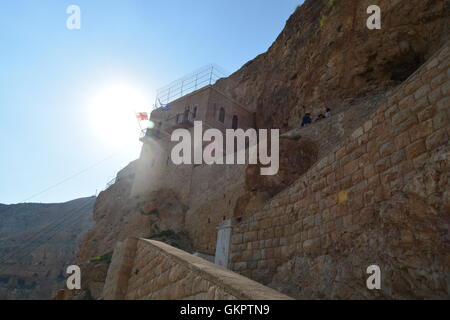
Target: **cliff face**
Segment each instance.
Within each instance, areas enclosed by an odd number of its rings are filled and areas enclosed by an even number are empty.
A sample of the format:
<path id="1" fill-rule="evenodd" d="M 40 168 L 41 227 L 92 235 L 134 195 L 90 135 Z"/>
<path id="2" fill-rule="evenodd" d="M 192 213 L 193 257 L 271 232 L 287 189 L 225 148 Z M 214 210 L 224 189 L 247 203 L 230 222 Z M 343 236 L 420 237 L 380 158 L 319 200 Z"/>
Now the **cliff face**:
<path id="1" fill-rule="evenodd" d="M 64 286 L 65 278 L 65 267 L 75 263 L 76 252 L 83 237 L 93 224 L 92 214 L 95 197 L 91 197 L 60 204 L 35 204 L 31 203 L 12 205 L 0 205 L 0 299 L 49 299 L 58 287 Z"/>
<path id="2" fill-rule="evenodd" d="M 255 111 L 258 128 L 272 128 L 291 129 L 299 125 L 299 116 L 311 111 L 315 115 L 322 113 L 324 108 L 330 107 L 334 113 L 344 110 L 355 97 L 369 95 L 376 89 L 392 87 L 404 80 L 437 50 L 448 36 L 450 2 L 446 0 L 399 1 L 385 0 L 372 1 L 360 0 L 307 0 L 288 20 L 284 29 L 269 50 L 248 63 L 230 77 L 220 80 L 216 85 L 246 106 Z M 380 6 L 382 17 L 382 30 L 369 30 L 366 26 L 366 21 L 369 16 L 366 12 L 368 6 L 374 4 Z"/>
<path id="3" fill-rule="evenodd" d="M 144 196 L 130 197 L 131 189 L 135 174 L 136 162 L 132 162 L 128 166 L 118 173 L 115 183 L 99 194 L 94 209 L 95 227 L 87 233 L 80 245 L 77 256 L 77 263 L 81 268 L 83 276 L 82 281 L 82 287 L 85 291 L 73 298 L 71 292 L 61 292 L 59 298 L 67 298 L 84 299 L 91 297 L 95 299 L 99 298 L 107 275 L 109 261 L 106 257 L 112 253 L 117 242 L 130 237 L 153 238 L 167 242 L 186 250 L 190 250 L 190 243 L 182 232 L 184 225 L 184 218 L 187 207 L 179 201 L 176 195 L 169 190 L 161 190 Z"/>
<path id="4" fill-rule="evenodd" d="M 136 162 L 133 162 L 117 174 L 116 182 L 107 189 L 99 194 L 94 209 L 95 227 L 87 233 L 80 246 L 77 257 L 78 261 L 82 263 L 94 258 L 108 253 L 112 251 L 117 241 L 122 241 L 131 236 L 138 237 L 149 237 L 170 230 L 176 233 L 181 232 L 184 221 L 184 214 L 187 209 L 177 198 L 175 194 L 168 190 L 163 190 L 143 196 L 130 197 L 131 189 L 135 174 Z"/>

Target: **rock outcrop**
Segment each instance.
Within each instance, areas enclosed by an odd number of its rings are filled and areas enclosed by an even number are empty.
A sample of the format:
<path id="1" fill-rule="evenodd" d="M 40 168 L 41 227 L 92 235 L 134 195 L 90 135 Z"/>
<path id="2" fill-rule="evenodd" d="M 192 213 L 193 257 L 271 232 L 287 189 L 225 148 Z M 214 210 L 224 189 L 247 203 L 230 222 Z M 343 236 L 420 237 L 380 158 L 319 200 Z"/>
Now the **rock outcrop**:
<path id="1" fill-rule="evenodd" d="M 118 173 L 115 183 L 99 194 L 94 209 L 95 227 L 86 235 L 79 248 L 77 259 L 83 273 L 82 284 L 83 292 L 77 294 L 75 298 L 91 297 L 95 299 L 99 298 L 107 275 L 109 260 L 103 257 L 111 255 L 117 242 L 122 241 L 130 237 L 135 237 L 160 240 L 188 251 L 192 249 L 189 240 L 183 232 L 185 215 L 188 208 L 183 204 L 171 190 L 161 190 L 141 196 L 131 197 L 130 192 L 134 178 L 136 162 L 132 162 L 125 168 Z M 60 293 L 59 298 L 74 298 L 67 293 Z"/>
<path id="2" fill-rule="evenodd" d="M 280 128 L 286 131 L 298 126 L 300 116 L 307 112 L 312 112 L 315 116 L 328 107 L 336 113 L 346 109 L 352 99 L 361 96 L 370 96 L 373 91 L 394 86 L 407 78 L 442 45 L 448 37 L 450 2 L 446 0 L 399 1 L 383 0 L 369 2 L 364 0 L 306 0 L 287 21 L 285 28 L 267 52 L 258 56 L 229 77 L 219 81 L 216 86 L 256 112 L 257 126 L 261 128 Z M 377 4 L 381 9 L 382 17 L 382 30 L 369 30 L 366 26 L 368 5 Z"/>
<path id="3" fill-rule="evenodd" d="M 290 185 L 294 181 L 308 170 L 318 159 L 318 149 L 316 144 L 311 140 L 299 137 L 293 138 L 281 137 L 279 144 L 280 153 L 279 170 L 277 174 L 272 176 L 264 176 L 260 174 L 261 164 L 249 165 L 246 169 L 246 186 L 249 191 L 267 192 L 271 196 L 273 196 Z"/>

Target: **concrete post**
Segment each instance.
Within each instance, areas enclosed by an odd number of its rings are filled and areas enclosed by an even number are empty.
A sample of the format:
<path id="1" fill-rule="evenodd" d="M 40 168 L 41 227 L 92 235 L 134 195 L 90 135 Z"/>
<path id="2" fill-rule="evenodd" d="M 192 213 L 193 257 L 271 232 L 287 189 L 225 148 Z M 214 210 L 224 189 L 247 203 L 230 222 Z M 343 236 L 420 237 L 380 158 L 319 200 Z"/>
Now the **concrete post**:
<path id="1" fill-rule="evenodd" d="M 228 268 L 229 261 L 230 245 L 232 230 L 233 224 L 233 220 L 226 220 L 216 227 L 218 231 L 217 238 L 216 249 L 215 260 L 215 264 Z"/>

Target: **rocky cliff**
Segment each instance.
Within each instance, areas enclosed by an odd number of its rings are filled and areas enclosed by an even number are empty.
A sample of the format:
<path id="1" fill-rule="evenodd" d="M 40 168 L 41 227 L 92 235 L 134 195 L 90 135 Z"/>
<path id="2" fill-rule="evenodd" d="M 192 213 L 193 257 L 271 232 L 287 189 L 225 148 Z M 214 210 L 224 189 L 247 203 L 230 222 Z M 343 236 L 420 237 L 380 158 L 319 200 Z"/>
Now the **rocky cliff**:
<path id="1" fill-rule="evenodd" d="M 218 82 L 216 86 L 256 112 L 258 128 L 281 128 L 286 131 L 298 126 L 300 116 L 307 112 L 312 112 L 315 116 L 329 106 L 335 114 L 348 108 L 356 97 L 368 97 L 378 90 L 390 88 L 399 84 L 409 76 L 441 46 L 448 37 L 450 26 L 449 12 L 450 8 L 450 0 L 423 0 L 419 1 L 399 0 L 395 1 L 389 0 L 368 1 L 364 0 L 306 0 L 288 20 L 284 29 L 268 51 L 249 62 L 229 77 Z M 382 30 L 369 30 L 366 26 L 366 21 L 369 16 L 366 12 L 368 5 L 380 5 L 382 17 Z"/>
<path id="2" fill-rule="evenodd" d="M 59 204 L 46 204 L 28 203 L 12 205 L 0 205 L 0 299 L 50 299 L 56 289 L 62 286 L 65 281 L 65 267 L 75 263 L 76 252 L 83 237 L 93 224 L 92 213 L 96 197 L 90 197 Z"/>
<path id="3" fill-rule="evenodd" d="M 77 255 L 77 263 L 81 268 L 83 276 L 82 281 L 82 287 L 88 291 L 78 293 L 77 298 L 82 299 L 91 298 L 99 298 L 105 281 L 112 251 L 118 241 L 122 241 L 129 237 L 135 237 L 150 238 L 164 241 L 188 251 L 192 248 L 182 229 L 187 208 L 171 190 L 162 190 L 143 196 L 131 197 L 130 193 L 135 174 L 136 162 L 132 162 L 125 168 L 118 173 L 115 183 L 99 194 L 94 209 L 94 215 L 95 227 L 86 234 L 80 245 Z M 70 296 L 71 292 L 61 293 Z"/>

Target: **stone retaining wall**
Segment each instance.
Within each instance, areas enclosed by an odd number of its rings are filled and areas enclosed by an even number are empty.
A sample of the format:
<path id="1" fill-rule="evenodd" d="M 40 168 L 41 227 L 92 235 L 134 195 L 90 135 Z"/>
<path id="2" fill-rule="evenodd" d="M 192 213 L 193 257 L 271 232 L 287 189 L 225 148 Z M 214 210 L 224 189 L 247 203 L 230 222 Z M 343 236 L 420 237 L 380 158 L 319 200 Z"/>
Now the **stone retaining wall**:
<path id="1" fill-rule="evenodd" d="M 450 47 L 448 43 L 394 92 L 371 117 L 335 150 L 322 159 L 291 187 L 275 197 L 261 210 L 243 220 L 233 231 L 231 253 L 232 270 L 296 297 L 318 298 L 407 297 L 450 297 L 449 236 L 450 232 L 448 166 L 450 126 Z M 383 291 L 369 292 L 365 286 L 366 268 L 373 263 L 379 263 L 385 280 Z"/>
<path id="2" fill-rule="evenodd" d="M 252 300 L 285 300 L 290 298 L 258 283 L 200 258 L 161 242 L 142 239 L 129 239 L 122 244 L 118 244 L 114 254 L 103 293 L 103 299 L 118 299 L 139 300 L 143 299 L 164 300 L 202 300 L 206 299 L 217 300 L 239 299 Z"/>
<path id="3" fill-rule="evenodd" d="M 134 238 L 130 238 L 122 242 L 118 242 L 115 248 L 108 271 L 106 280 L 103 289 L 102 298 L 104 299 L 113 300 L 122 299 L 126 296 L 128 284 L 128 280 L 135 260 L 135 255 L 137 247 L 138 239 Z"/>

